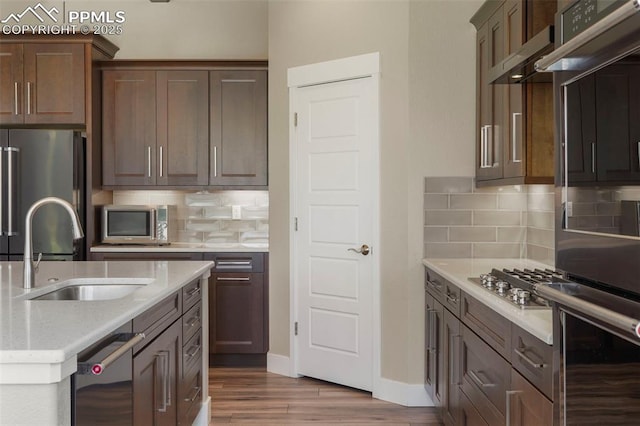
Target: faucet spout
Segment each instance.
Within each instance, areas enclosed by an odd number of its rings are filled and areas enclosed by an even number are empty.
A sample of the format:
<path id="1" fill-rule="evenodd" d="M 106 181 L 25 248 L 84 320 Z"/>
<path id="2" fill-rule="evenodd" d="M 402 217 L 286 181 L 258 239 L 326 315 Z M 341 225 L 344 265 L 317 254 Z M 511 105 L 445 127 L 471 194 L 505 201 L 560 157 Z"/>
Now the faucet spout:
<path id="1" fill-rule="evenodd" d="M 26 289 L 32 289 L 35 283 L 35 274 L 41 258 L 39 256 L 37 262 L 33 262 L 32 220 L 35 213 L 41 206 L 48 204 L 57 204 L 63 207 L 67 212 L 71 219 L 73 236 L 74 240 L 81 239 L 84 235 L 80 221 L 77 213 L 71 204 L 64 200 L 56 197 L 46 197 L 35 202 L 29 209 L 25 217 L 25 230 L 24 234 L 25 240 L 24 248 L 23 275 L 23 287 Z"/>

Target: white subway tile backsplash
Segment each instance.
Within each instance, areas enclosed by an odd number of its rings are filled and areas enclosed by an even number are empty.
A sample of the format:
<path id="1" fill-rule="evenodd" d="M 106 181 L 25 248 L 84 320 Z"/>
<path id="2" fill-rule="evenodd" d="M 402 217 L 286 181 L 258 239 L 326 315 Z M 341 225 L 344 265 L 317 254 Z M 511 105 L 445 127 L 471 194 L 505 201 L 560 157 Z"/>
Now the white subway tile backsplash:
<path id="1" fill-rule="evenodd" d="M 515 258 L 526 257 L 554 264 L 554 210 L 555 190 L 552 185 L 511 185 L 500 187 L 475 188 L 472 178 L 460 177 L 426 177 L 425 182 L 424 207 L 424 252 L 427 257 Z M 594 218 L 594 225 L 604 225 Z"/>

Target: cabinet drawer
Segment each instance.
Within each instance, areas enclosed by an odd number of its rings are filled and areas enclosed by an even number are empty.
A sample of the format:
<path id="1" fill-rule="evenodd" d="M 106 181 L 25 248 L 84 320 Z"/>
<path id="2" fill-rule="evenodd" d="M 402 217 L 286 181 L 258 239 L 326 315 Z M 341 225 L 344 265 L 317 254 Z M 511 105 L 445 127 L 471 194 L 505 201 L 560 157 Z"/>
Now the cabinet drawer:
<path id="1" fill-rule="evenodd" d="M 483 418 L 491 425 L 503 425 L 505 421 L 506 392 L 509 388 L 511 367 L 502 357 L 467 327 L 462 326 L 462 344 L 461 348 L 462 366 L 462 390 L 478 410 Z"/>
<path id="2" fill-rule="evenodd" d="M 445 284 L 447 282 L 442 276 L 435 272 L 427 268 L 426 267 L 425 274 L 425 290 L 429 292 L 434 296 L 437 301 L 444 304 Z"/>
<path id="3" fill-rule="evenodd" d="M 536 425 L 547 426 L 553 424 L 553 403 L 550 401 L 515 370 L 511 370 L 511 387 L 512 391 L 507 395 L 509 407 L 507 422 L 508 426 L 512 424 L 521 425 Z"/>
<path id="4" fill-rule="evenodd" d="M 552 380 L 553 374 L 552 370 L 553 348 L 529 333 L 514 324 L 512 327 L 512 345 L 511 362 L 514 368 L 550 399 L 553 398 Z"/>
<path id="5" fill-rule="evenodd" d="M 185 342 L 189 340 L 195 333 L 199 331 L 202 325 L 202 303 L 198 303 L 191 308 L 188 312 L 183 315 L 182 320 L 183 334 L 183 338 Z"/>
<path id="6" fill-rule="evenodd" d="M 140 315 L 133 319 L 133 328 L 134 332 L 141 332 L 145 333 L 145 339 L 139 344 L 134 347 L 134 353 L 143 348 L 181 316 L 182 312 L 182 292 L 178 291 L 157 304 Z"/>
<path id="7" fill-rule="evenodd" d="M 202 334 L 200 328 L 197 333 L 186 343 L 183 345 L 182 354 L 182 370 L 183 372 L 182 377 L 188 380 L 193 375 L 202 368 Z"/>
<path id="8" fill-rule="evenodd" d="M 212 260 L 215 262 L 215 266 L 212 270 L 212 272 L 248 272 L 259 273 L 264 271 L 264 257 L 263 253 L 209 253 L 205 255 L 205 260 Z"/>
<path id="9" fill-rule="evenodd" d="M 460 393 L 460 421 L 458 424 L 461 426 L 490 426 L 482 417 L 478 411 L 464 393 Z"/>
<path id="10" fill-rule="evenodd" d="M 202 299 L 201 292 L 201 286 L 200 279 L 197 279 L 182 288 L 182 300 L 183 298 L 182 306 L 183 312 L 187 312 L 190 308 Z"/>
<path id="11" fill-rule="evenodd" d="M 200 404 L 202 400 L 202 373 L 200 369 L 190 381 L 186 382 L 186 384 L 180 391 L 178 406 L 178 425 L 192 425 L 199 411 Z"/>
<path id="12" fill-rule="evenodd" d="M 460 316 L 464 324 L 474 331 L 502 356 L 507 359 L 510 359 L 511 331 L 511 322 L 488 307 L 462 291 L 462 299 Z"/>

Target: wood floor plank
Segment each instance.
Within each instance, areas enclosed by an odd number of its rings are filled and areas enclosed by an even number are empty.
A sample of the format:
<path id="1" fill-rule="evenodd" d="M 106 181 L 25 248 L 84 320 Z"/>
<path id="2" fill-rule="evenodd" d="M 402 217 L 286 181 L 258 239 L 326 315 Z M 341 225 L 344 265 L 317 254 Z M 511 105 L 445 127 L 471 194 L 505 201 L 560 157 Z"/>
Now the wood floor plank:
<path id="1" fill-rule="evenodd" d="M 263 368 L 235 368 L 221 367 L 210 369 L 209 389 L 212 399 L 212 424 L 257 425 L 265 426 L 294 424 L 299 425 L 312 424 L 317 426 L 326 425 L 361 426 L 367 424 L 409 426 L 442 426 L 437 408 L 405 407 L 372 398 L 370 393 L 310 378 L 291 378 L 266 372 Z"/>

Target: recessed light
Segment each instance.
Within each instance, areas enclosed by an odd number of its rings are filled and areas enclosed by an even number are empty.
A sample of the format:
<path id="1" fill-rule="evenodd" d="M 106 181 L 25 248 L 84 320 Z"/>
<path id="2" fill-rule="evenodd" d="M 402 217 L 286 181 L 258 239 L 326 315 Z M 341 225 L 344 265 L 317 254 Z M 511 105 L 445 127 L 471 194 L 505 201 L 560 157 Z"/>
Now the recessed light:
<path id="1" fill-rule="evenodd" d="M 523 78 L 523 75 L 521 74 L 515 74 L 510 76 L 512 77 L 510 78 L 515 79 L 519 79 Z"/>

